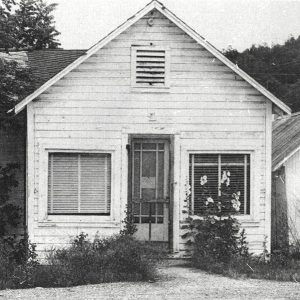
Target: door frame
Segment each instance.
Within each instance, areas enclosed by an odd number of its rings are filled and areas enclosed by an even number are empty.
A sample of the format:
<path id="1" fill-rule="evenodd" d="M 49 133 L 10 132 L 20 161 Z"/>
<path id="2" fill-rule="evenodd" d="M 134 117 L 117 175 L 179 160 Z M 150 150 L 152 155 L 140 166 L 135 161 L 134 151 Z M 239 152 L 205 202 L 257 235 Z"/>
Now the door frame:
<path id="1" fill-rule="evenodd" d="M 128 165 L 127 188 L 127 203 L 129 207 L 132 197 L 132 155 L 132 143 L 134 139 L 149 140 L 161 140 L 168 141 L 169 145 L 169 177 L 168 181 L 169 189 L 169 210 L 168 233 L 169 238 L 168 241 L 169 250 L 173 248 L 173 221 L 174 199 L 174 187 L 172 183 L 174 182 L 174 135 L 168 134 L 128 134 L 128 144 L 126 145 L 128 161 Z"/>

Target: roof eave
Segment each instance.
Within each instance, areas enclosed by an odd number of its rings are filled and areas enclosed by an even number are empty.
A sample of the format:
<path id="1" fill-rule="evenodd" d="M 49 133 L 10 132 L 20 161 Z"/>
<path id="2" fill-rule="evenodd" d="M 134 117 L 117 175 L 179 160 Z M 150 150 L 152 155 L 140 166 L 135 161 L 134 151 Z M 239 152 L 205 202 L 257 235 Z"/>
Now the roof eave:
<path id="1" fill-rule="evenodd" d="M 245 72 L 232 62 L 224 56 L 221 52 L 202 37 L 194 30 L 186 24 L 179 18 L 173 13 L 164 7 L 164 9 L 160 12 L 167 17 L 179 27 L 182 29 L 201 45 L 214 55 L 221 61 L 236 73 L 242 77 L 246 81 L 260 92 L 269 99 L 284 112 L 291 115 L 291 109 L 284 103 L 275 96 Z"/>
<path id="2" fill-rule="evenodd" d="M 152 9 L 157 8 L 157 4 L 161 7 L 164 7 L 155 0 L 145 6 L 144 8 L 128 19 L 118 27 L 102 39 L 96 44 L 89 49 L 86 53 L 81 56 L 68 66 L 45 83 L 39 88 L 31 94 L 24 99 L 14 107 L 15 114 L 17 114 L 23 110 L 25 106 L 26 106 L 33 100 L 68 73 L 79 65 L 88 58 L 121 33 L 132 25 L 142 17 L 152 10 Z"/>

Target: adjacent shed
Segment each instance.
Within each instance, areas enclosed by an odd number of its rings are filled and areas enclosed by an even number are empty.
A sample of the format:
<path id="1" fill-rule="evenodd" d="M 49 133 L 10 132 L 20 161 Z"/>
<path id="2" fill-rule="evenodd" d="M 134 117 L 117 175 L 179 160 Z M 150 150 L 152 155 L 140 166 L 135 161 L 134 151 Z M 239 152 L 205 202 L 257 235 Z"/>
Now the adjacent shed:
<path id="1" fill-rule="evenodd" d="M 272 239 L 274 248 L 290 244 L 294 244 L 300 241 L 300 155 L 300 114 L 296 113 L 289 117 L 284 117 L 275 121 L 273 127 L 273 149 L 272 153 L 273 157 L 272 166 L 273 171 L 272 198 Z"/>

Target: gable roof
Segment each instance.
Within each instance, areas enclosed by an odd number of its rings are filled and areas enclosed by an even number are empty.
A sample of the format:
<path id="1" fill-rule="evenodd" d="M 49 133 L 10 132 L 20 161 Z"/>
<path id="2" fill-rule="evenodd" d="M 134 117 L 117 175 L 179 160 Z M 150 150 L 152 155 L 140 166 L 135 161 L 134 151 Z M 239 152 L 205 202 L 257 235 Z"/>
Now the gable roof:
<path id="1" fill-rule="evenodd" d="M 279 168 L 294 154 L 300 149 L 300 113 L 296 113 L 288 117 L 284 117 L 275 121 L 273 125 L 272 148 L 272 166 L 273 172 Z"/>
<path id="2" fill-rule="evenodd" d="M 58 73 L 64 69 L 79 57 L 87 51 L 85 50 L 74 50 L 52 49 L 47 49 L 43 50 L 36 50 L 27 52 L 27 56 L 28 60 L 27 63 L 30 68 L 34 78 L 35 87 L 38 88 L 49 80 Z"/>
<path id="3" fill-rule="evenodd" d="M 12 51 L 8 53 L 0 52 L 0 57 L 8 61 L 16 61 L 18 64 L 30 67 L 31 72 L 33 77 L 33 82 L 36 89 L 43 85 L 58 73 L 64 69 L 79 57 L 87 51 L 85 50 L 75 50 L 53 49 L 42 49 L 44 50 L 21 51 Z"/>
<path id="4" fill-rule="evenodd" d="M 20 112 L 28 104 L 55 83 L 72 70 L 78 66 L 92 55 L 136 22 L 141 18 L 154 9 L 156 9 L 181 29 L 222 62 L 266 97 L 285 113 L 290 114 L 291 112 L 290 108 L 271 93 L 242 70 L 240 69 L 228 59 L 219 51 L 196 32 L 170 11 L 162 4 L 156 0 L 153 0 L 142 9 L 93 46 L 77 59 L 61 71 L 54 76 L 25 99 L 15 106 L 14 110 L 16 114 Z"/>

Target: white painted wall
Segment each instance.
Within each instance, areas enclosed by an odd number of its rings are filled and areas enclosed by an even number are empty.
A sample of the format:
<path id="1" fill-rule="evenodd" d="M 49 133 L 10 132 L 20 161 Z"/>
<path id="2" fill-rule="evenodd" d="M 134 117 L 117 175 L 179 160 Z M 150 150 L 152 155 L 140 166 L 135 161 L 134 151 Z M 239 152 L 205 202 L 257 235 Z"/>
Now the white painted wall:
<path id="1" fill-rule="evenodd" d="M 289 231 L 289 240 L 292 244 L 300 240 L 300 180 L 300 151 L 298 151 L 286 161 L 284 165 L 285 167 L 286 196 L 287 210 L 288 221 Z"/>
<path id="2" fill-rule="evenodd" d="M 28 130 L 32 130 L 28 138 L 29 201 L 29 212 L 28 219 L 30 239 L 37 244 L 40 251 L 53 245 L 61 246 L 66 244 L 71 237 L 83 231 L 93 235 L 98 231 L 100 235 L 108 235 L 119 230 L 127 199 L 127 153 L 125 148 L 130 134 L 171 134 L 175 136 L 174 163 L 174 234 L 173 247 L 175 251 L 184 251 L 186 242 L 179 237 L 183 232 L 180 228 L 186 216 L 182 213 L 184 196 L 184 186 L 188 173 L 188 156 L 191 151 L 217 151 L 222 152 L 241 151 L 251 153 L 252 174 L 251 207 L 251 216 L 241 217 L 242 223 L 247 232 L 250 248 L 254 252 L 262 252 L 264 236 L 269 234 L 270 203 L 268 170 L 270 166 L 271 105 L 268 100 L 219 61 L 163 16 L 157 12 L 152 17 L 155 23 L 151 28 L 147 24 L 147 15 L 41 95 L 28 109 Z M 50 149 L 93 150 L 102 150 L 112 151 L 114 158 L 113 172 L 114 180 L 112 185 L 114 210 L 111 218 L 104 217 L 84 218 L 79 216 L 54 218 L 47 215 L 46 209 L 47 193 L 47 153 Z M 132 44 L 149 45 L 150 42 L 159 46 L 166 46 L 170 48 L 171 61 L 170 89 L 162 93 L 132 90 L 130 83 L 130 48 Z M 149 114 L 155 114 L 156 121 L 149 120 Z"/>

